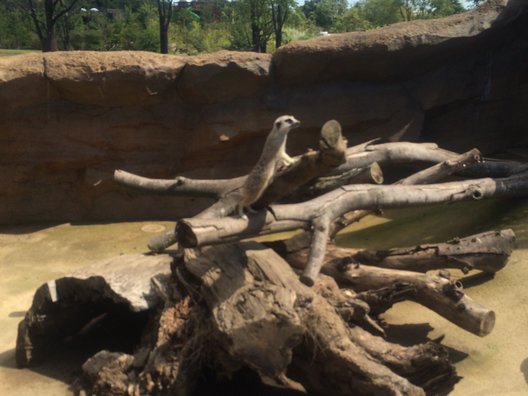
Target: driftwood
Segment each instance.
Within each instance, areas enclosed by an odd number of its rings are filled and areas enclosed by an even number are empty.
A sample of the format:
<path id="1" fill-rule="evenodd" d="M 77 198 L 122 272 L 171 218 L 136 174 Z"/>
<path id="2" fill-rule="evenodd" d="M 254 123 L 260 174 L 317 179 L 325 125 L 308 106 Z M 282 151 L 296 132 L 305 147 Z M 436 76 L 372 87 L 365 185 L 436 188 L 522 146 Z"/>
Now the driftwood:
<path id="1" fill-rule="evenodd" d="M 406 299 L 413 300 L 436 312 L 460 327 L 477 335 L 482 336 L 489 334 L 493 328 L 495 314 L 472 300 L 464 294 L 461 284 L 444 269 L 457 268 L 466 273 L 474 269 L 493 273 L 502 269 L 511 253 L 515 242 L 515 236 L 512 230 L 505 230 L 500 232 L 489 232 L 451 241 L 446 243 L 422 245 L 410 248 L 381 251 L 356 250 L 329 246 L 324 261 L 322 272 L 333 277 L 341 286 L 351 288 L 361 293 L 361 297 L 378 313 L 390 308 L 394 303 Z M 303 244 L 298 240 L 273 242 L 267 244 L 287 260 L 294 268 L 305 269 L 309 249 L 306 242 Z M 422 274 L 432 270 L 440 270 L 437 275 Z"/>
<path id="2" fill-rule="evenodd" d="M 293 394 L 423 395 L 457 379 L 445 347 L 434 341 L 406 347 L 384 340 L 385 329 L 377 316 L 402 300 L 416 301 L 469 332 L 482 337 L 493 331 L 496 313 L 467 296 L 460 281 L 446 269 L 492 273 L 503 269 L 512 251 L 515 237 L 511 230 L 483 233 L 442 243 L 375 251 L 334 246 L 332 239 L 338 231 L 367 214 L 391 207 L 403 207 L 528 194 L 528 174 L 526 164 L 482 159 L 477 149 L 461 155 L 438 148 L 435 144 L 369 142 L 348 148 L 338 123 L 332 120 L 322 127 L 319 148 L 296 157 L 293 165 L 281 170 L 248 216 L 232 216 L 245 176 L 221 180 L 198 180 L 180 177 L 170 180 L 150 179 L 116 170 L 114 179 L 122 185 L 156 193 L 197 196 L 216 199 L 213 205 L 192 217 L 178 220 L 175 229 L 150 241 L 150 251 L 159 252 L 178 241 L 178 249 L 163 255 L 149 255 L 133 258 L 132 262 L 163 262 L 171 274 L 143 276 L 141 296 L 156 296 L 145 311 L 143 331 L 132 351 L 100 351 L 83 364 L 83 375 L 75 385 L 79 393 L 112 395 L 211 394 L 223 378 L 253 375 L 252 389 L 237 392 L 249 393 L 258 387 L 282 388 Z M 98 318 L 92 318 L 89 305 L 76 306 L 74 297 L 54 307 L 52 289 L 47 285 L 36 294 L 34 306 L 20 327 L 17 355 L 21 366 L 32 364 L 33 351 L 50 351 L 63 339 L 74 339 L 93 328 L 93 321 L 126 306 L 122 297 L 107 298 L 109 281 L 98 281 L 88 296 L 99 304 Z M 384 167 L 400 163 L 417 163 L 431 165 L 391 185 L 382 185 Z M 270 233 L 303 229 L 298 236 L 264 244 L 241 240 Z M 101 277 L 118 283 L 135 273 L 108 274 Z M 124 267 L 131 257 L 115 258 L 115 268 Z M 453 175 L 480 178 L 441 182 Z M 64 319 L 76 308 L 75 326 Z"/>
<path id="3" fill-rule="evenodd" d="M 101 263 L 108 273 L 99 277 L 117 282 L 114 290 L 120 290 L 119 281 L 131 276 L 135 272 L 124 270 L 131 261 L 144 264 L 150 261 L 167 265 L 171 261 L 172 277 L 155 275 L 144 295 L 157 294 L 158 308 L 152 310 L 134 352 L 98 352 L 83 365 L 83 375 L 75 385 L 79 393 L 109 395 L 131 395 L 179 393 L 200 394 L 201 373 L 209 367 L 220 377 L 234 375 L 245 367 L 257 373 L 264 384 L 312 394 L 326 394 L 330 388 L 333 394 L 389 394 L 418 395 L 455 380 L 456 376 L 445 349 L 435 342 L 405 347 L 387 342 L 381 337 L 383 330 L 372 316 L 398 301 L 398 292 L 407 289 L 406 297 L 424 304 L 460 326 L 482 336 L 493 329 L 494 313 L 478 305 L 463 294 L 458 283 L 445 276 L 426 275 L 415 272 L 376 268 L 344 261 L 344 251 L 337 255 L 330 248 L 323 271 L 330 276 L 320 275 L 312 289 L 302 284 L 292 268 L 301 266 L 308 249 L 294 249 L 285 242 L 268 243 L 274 250 L 254 242 L 185 250 L 168 260 L 169 256 L 122 256 L 114 258 L 110 266 Z M 42 322 L 30 322 L 24 334 L 33 336 L 35 351 L 44 346 L 52 350 L 59 341 L 58 335 L 70 339 L 90 330 L 88 325 L 74 328 L 65 320 L 70 310 L 60 311 L 63 319 L 56 323 L 46 310 L 58 311 L 49 302 L 50 296 L 46 284 L 31 315 L 38 318 L 45 314 L 49 325 L 42 328 Z M 510 231 L 470 237 L 467 251 L 449 253 L 455 255 L 495 256 L 503 245 L 505 255 L 511 248 L 512 236 Z M 72 289 L 60 281 L 64 307 L 75 307 L 77 317 L 90 317 L 94 307 L 75 304 L 75 294 L 69 302 L 64 291 Z M 111 306 L 107 301 L 103 307 L 111 313 L 123 304 L 120 296 Z M 496 248 L 486 252 L 479 248 L 488 237 Z M 104 301 L 106 282 L 97 281 Z M 42 337 L 46 328 L 52 329 L 53 339 Z M 91 287 L 89 299 L 94 299 L 97 289 Z M 428 245 L 427 251 L 433 252 L 440 245 Z M 142 277 L 140 282 L 149 285 L 149 278 Z M 86 285 L 94 284 L 94 278 L 88 277 Z"/>
<path id="4" fill-rule="evenodd" d="M 285 205 L 272 205 L 269 211 L 263 211 L 240 218 L 227 217 L 213 220 L 195 218 L 180 220 L 178 227 L 181 245 L 189 247 L 203 246 L 210 244 L 230 242 L 249 237 L 277 232 L 289 231 L 300 228 L 312 228 L 311 254 L 302 280 L 312 285 L 322 264 L 330 230 L 330 224 L 338 219 L 344 214 L 355 210 L 382 207 L 420 206 L 422 205 L 497 197 L 523 196 L 528 194 L 528 176 L 521 174 L 502 179 L 493 179 L 489 178 L 437 184 L 415 186 L 395 185 L 387 186 L 353 185 L 345 186 L 307 202 Z"/>
<path id="5" fill-rule="evenodd" d="M 515 246 L 515 233 L 510 229 L 506 230 L 485 232 L 464 238 L 456 238 L 445 243 L 431 244 L 424 244 L 412 247 L 383 250 L 369 250 L 338 247 L 332 244 L 328 244 L 324 265 L 345 266 L 351 264 L 364 264 L 389 269 L 394 269 L 426 273 L 428 271 L 444 269 L 459 269 L 465 274 L 472 270 L 478 270 L 483 272 L 494 273 L 504 268 Z M 309 251 L 310 239 L 294 237 L 287 240 L 265 243 L 284 257 L 295 268 L 304 269 Z"/>
<path id="6" fill-rule="evenodd" d="M 141 346 L 136 354 L 100 352 L 86 362 L 83 367 L 84 376 L 76 386 L 88 394 L 165 394 L 192 390 L 197 384 L 196 372 L 208 364 L 213 364 L 218 375 L 231 376 L 245 366 L 257 373 L 264 384 L 311 394 L 326 394 L 330 388 L 335 395 L 362 394 L 425 395 L 424 389 L 431 389 L 454 378 L 454 371 L 443 348 L 433 342 L 411 347 L 396 346 L 351 324 L 362 322 L 363 311 L 356 315 L 346 315 L 343 306 L 367 306 L 364 302 L 343 295 L 332 279 L 323 277 L 313 289 L 301 283 L 291 267 L 274 251 L 259 244 L 251 242 L 207 248 L 201 251 L 186 250 L 181 261 L 175 263 L 173 270 L 178 278 L 184 280 L 178 284 L 190 294 L 180 301 L 168 300 L 161 311 L 153 329 L 155 337 Z M 191 303 L 197 298 L 206 303 L 208 315 L 200 304 Z M 147 355 L 144 348 L 151 348 Z"/>

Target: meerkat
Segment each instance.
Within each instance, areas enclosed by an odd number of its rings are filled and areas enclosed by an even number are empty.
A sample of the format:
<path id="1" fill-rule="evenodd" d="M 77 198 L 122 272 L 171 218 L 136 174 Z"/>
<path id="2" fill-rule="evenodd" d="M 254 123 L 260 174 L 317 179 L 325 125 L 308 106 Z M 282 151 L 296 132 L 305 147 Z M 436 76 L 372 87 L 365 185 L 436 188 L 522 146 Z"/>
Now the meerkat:
<path id="1" fill-rule="evenodd" d="M 260 157 L 257 163 L 250 173 L 241 189 L 241 196 L 238 205 L 238 215 L 243 217 L 243 212 L 245 208 L 249 208 L 251 204 L 257 201 L 273 179 L 278 169 L 284 166 L 291 165 L 294 161 L 285 151 L 287 137 L 289 132 L 300 125 L 300 121 L 290 115 L 283 115 L 275 120 L 273 127 L 266 140 Z"/>

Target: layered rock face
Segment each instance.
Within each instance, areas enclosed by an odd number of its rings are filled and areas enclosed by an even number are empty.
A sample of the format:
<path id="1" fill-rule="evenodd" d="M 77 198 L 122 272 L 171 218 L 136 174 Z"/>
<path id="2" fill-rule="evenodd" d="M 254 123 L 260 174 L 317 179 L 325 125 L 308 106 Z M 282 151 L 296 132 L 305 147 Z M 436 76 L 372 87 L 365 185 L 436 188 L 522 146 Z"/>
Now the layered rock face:
<path id="1" fill-rule="evenodd" d="M 290 44 L 271 54 L 224 52 L 195 57 L 184 57 L 132 52 L 81 52 L 30 54 L 0 59 L 0 224 L 44 222 L 121 220 L 128 219 L 172 219 L 189 214 L 209 204 L 203 200 L 146 195 L 121 189 L 111 182 L 113 170 L 118 168 L 150 177 L 171 178 L 177 174 L 208 179 L 241 175 L 254 164 L 274 119 L 280 114 L 293 114 L 302 121 L 302 127 L 289 135 L 288 152 L 293 155 L 315 146 L 319 127 L 330 118 L 340 121 L 351 145 L 377 137 L 399 140 L 435 141 L 446 148 L 462 151 L 476 146 L 488 153 L 528 143 L 528 2 L 521 0 L 492 0 L 478 9 L 444 19 L 402 23 L 371 31 L 332 35 Z"/>

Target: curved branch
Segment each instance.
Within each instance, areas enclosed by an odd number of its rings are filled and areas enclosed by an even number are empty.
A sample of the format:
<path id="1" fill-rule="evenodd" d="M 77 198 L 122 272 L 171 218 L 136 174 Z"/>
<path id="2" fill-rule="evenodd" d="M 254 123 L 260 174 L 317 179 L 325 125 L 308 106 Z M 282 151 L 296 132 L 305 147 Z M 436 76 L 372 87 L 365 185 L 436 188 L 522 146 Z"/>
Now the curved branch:
<path id="1" fill-rule="evenodd" d="M 451 175 L 466 169 L 470 169 L 472 166 L 477 165 L 482 162 L 482 157 L 480 151 L 475 148 L 469 151 L 442 162 L 409 176 L 395 183 L 396 184 L 408 185 L 429 184 L 445 178 Z"/>
<path id="2" fill-rule="evenodd" d="M 514 248 L 516 236 L 510 228 L 499 231 L 491 231 L 452 240 L 444 243 L 419 245 L 413 247 L 384 250 L 362 250 L 340 247 L 331 244 L 327 246 L 324 265 L 331 265 L 335 267 L 343 267 L 349 264 L 356 263 L 384 268 L 420 272 L 424 273 L 433 270 L 458 268 L 464 273 L 472 270 L 478 270 L 489 273 L 494 273 L 504 268 Z M 309 252 L 309 239 L 294 238 L 284 240 L 265 242 L 266 246 L 270 247 L 286 259 L 295 268 L 304 270 Z"/>

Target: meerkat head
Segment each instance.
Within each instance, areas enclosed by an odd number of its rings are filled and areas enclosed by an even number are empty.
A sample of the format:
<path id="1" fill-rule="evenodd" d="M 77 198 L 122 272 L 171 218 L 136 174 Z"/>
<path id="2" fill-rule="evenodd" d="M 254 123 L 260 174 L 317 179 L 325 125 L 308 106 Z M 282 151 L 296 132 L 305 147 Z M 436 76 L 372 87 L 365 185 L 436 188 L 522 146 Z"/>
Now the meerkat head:
<path id="1" fill-rule="evenodd" d="M 300 121 L 291 115 L 283 115 L 276 119 L 274 123 L 274 129 L 278 131 L 284 131 L 282 132 L 287 133 L 291 130 L 298 127 L 300 125 Z"/>

